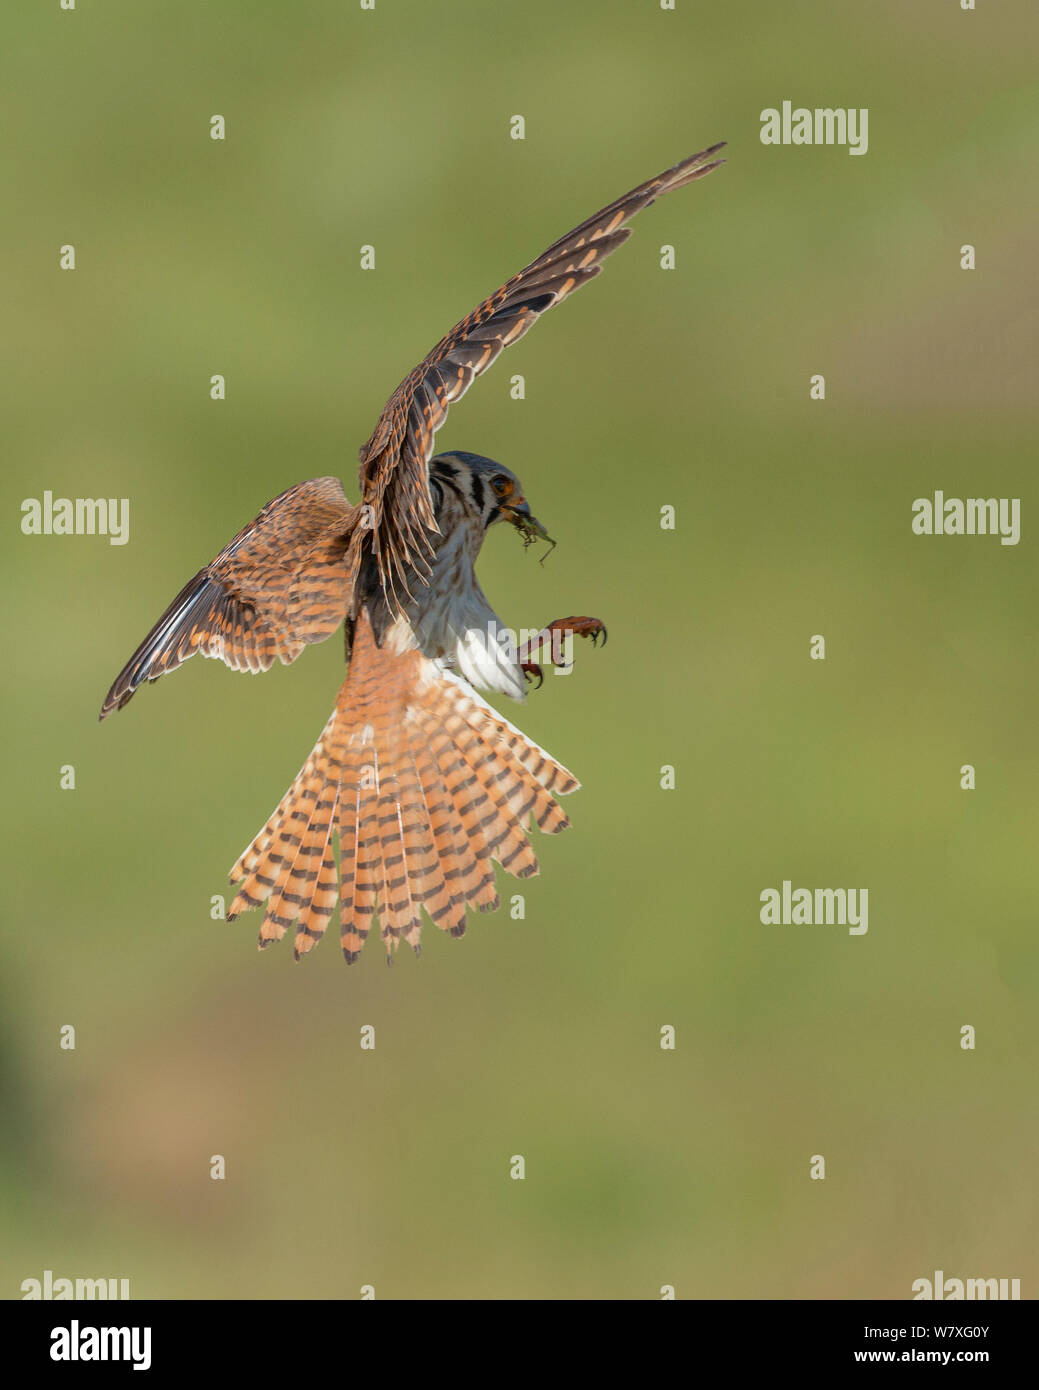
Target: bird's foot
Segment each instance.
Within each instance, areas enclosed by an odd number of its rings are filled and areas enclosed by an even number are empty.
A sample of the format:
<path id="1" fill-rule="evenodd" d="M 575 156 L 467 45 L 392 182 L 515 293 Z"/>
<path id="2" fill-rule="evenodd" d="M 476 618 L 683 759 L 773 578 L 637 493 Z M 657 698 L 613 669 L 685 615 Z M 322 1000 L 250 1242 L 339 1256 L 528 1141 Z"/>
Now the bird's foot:
<path id="1" fill-rule="evenodd" d="M 593 646 L 597 645 L 600 635 L 605 646 L 608 631 L 600 619 L 584 616 L 572 616 L 552 621 L 530 641 L 519 647 L 518 660 L 527 680 L 536 680 L 538 689 L 543 681 L 542 666 L 532 659 L 547 643 L 551 665 L 567 672 L 572 666 L 572 660 L 567 649 L 568 640 L 575 636 L 591 638 Z"/>

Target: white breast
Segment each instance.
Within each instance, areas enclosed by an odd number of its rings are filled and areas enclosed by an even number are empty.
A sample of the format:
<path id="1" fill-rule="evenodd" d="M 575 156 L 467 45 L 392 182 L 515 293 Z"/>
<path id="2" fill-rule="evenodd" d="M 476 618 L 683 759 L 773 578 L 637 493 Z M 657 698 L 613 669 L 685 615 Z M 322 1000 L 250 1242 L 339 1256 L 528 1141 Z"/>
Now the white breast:
<path id="1" fill-rule="evenodd" d="M 386 640 L 391 650 L 402 651 L 416 647 L 444 669 L 455 671 L 476 687 L 504 693 L 517 700 L 525 700 L 525 678 L 517 660 L 514 640 L 492 609 L 475 576 L 473 541 L 477 553 L 483 534 L 473 535 L 467 525 L 448 530 L 437 553 L 429 586 L 418 591 L 405 619 L 400 620 L 388 631 Z"/>

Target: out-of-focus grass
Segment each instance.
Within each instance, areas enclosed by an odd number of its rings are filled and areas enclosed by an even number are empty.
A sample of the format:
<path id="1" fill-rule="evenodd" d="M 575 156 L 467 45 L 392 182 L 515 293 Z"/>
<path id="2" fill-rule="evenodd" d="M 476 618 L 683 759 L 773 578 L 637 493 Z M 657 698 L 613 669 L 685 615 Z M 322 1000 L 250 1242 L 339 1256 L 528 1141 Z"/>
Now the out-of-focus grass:
<path id="1" fill-rule="evenodd" d="M 743 8 L 451 3 L 267 6 L 189 2 L 164 10 L 119 3 L 5 18 L 5 205 L 0 246 L 12 283 L 6 323 L 5 464 L 7 966 L 2 990 L 3 1294 L 38 1273 L 130 1277 L 134 1296 L 390 1296 L 646 1296 L 901 1297 L 932 1269 L 1034 1280 L 1035 895 L 1032 880 L 1039 766 L 1034 600 L 1035 190 L 1023 175 L 1037 138 L 1028 9 L 1021 3 L 972 17 L 946 5 Z M 348 973 L 332 939 L 296 969 L 286 947 L 255 955 L 255 920 L 212 922 L 209 900 L 316 740 L 341 676 L 338 638 L 255 682 L 199 661 L 99 728 L 95 713 L 109 681 L 171 596 L 267 499 L 300 479 L 336 472 L 355 496 L 355 451 L 399 377 L 474 302 L 593 208 L 696 148 L 728 138 L 728 167 L 648 211 L 599 284 L 551 315 L 454 409 L 441 443 L 496 455 L 514 467 L 559 546 L 542 568 L 505 533 L 490 536 L 480 577 L 506 621 L 525 627 L 571 611 L 601 614 L 611 640 L 510 715 L 582 777 L 569 835 L 539 842 L 543 876 L 524 884 L 525 921 L 500 913 L 386 971 L 376 942 Z M 912 537 L 909 505 L 934 491 L 1022 498 L 1022 544 Z M 783 101 L 870 107 L 870 153 L 761 147 L 757 113 Z M 21 536 L 18 504 L 43 492 L 132 498 L 132 543 Z M 760 926 L 757 895 L 782 882 L 870 888 L 870 933 Z M 826 404 L 808 401 L 811 373 L 827 375 Z M 978 270 L 958 270 L 962 243 L 977 245 Z M 72 242 L 78 269 L 58 272 L 58 247 Z M 827 636 L 826 663 L 807 659 L 813 633 Z M 227 117 L 226 143 L 207 139 L 214 112 Z M 814 1153 L 827 1156 L 827 1181 L 807 1180 Z M 215 372 L 228 377 L 226 403 L 207 396 Z M 361 244 L 376 246 L 376 272 L 359 271 Z M 526 141 L 507 139 L 512 114 L 526 115 Z M 965 762 L 977 765 L 977 791 L 958 789 Z M 661 245 L 676 246 L 676 270 L 657 269 Z M 77 790 L 59 791 L 59 766 L 72 763 Z M 662 1024 L 678 1029 L 674 1053 L 657 1046 Z M 526 1156 L 526 1181 L 508 1179 L 512 1154 Z M 957 1046 L 964 1023 L 977 1027 L 977 1051 Z M 513 372 L 526 376 L 526 401 L 509 400 Z M 376 1026 L 376 1051 L 359 1050 L 361 1025 Z M 77 1027 L 76 1051 L 58 1049 L 63 1024 Z M 659 790 L 661 765 L 677 767 L 676 790 Z"/>

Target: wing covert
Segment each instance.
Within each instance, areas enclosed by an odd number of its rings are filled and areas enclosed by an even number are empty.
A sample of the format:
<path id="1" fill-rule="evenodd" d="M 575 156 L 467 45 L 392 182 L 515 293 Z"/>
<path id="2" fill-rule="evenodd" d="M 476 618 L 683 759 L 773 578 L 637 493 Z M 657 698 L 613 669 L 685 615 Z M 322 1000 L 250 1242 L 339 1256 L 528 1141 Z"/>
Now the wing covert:
<path id="1" fill-rule="evenodd" d="M 307 645 L 327 638 L 343 620 L 352 596 L 354 574 L 348 552 L 357 512 L 348 502 L 338 478 L 326 477 L 299 484 L 272 500 L 215 558 L 189 581 L 161 616 L 113 684 L 101 708 L 100 719 L 125 706 L 142 683 L 153 682 L 197 653 L 222 660 L 232 670 L 267 671 L 277 659 L 289 665 Z"/>

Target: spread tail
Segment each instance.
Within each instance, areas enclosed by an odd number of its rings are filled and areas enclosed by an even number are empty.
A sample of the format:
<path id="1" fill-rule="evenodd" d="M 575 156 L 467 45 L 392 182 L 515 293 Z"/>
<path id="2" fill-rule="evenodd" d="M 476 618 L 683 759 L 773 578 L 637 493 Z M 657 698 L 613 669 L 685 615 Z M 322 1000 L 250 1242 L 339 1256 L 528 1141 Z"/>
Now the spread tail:
<path id="1" fill-rule="evenodd" d="M 439 928 L 462 935 L 468 906 L 489 912 L 499 906 L 492 860 L 520 879 L 539 870 L 527 833 L 531 815 L 542 832 L 557 833 L 570 823 L 555 799 L 580 785 L 571 774 L 488 705 L 474 690 L 415 651 L 397 654 L 376 647 L 366 617 L 357 624 L 350 670 L 317 745 L 270 819 L 236 863 L 230 878 L 238 889 L 228 917 L 267 903 L 259 938 L 262 949 L 294 926 L 296 960 L 319 941 L 338 902 L 343 953 L 349 964 L 358 958 L 376 913 L 389 956 L 403 939 L 418 952 L 423 908 Z M 332 839 L 339 842 L 338 874 Z"/>

